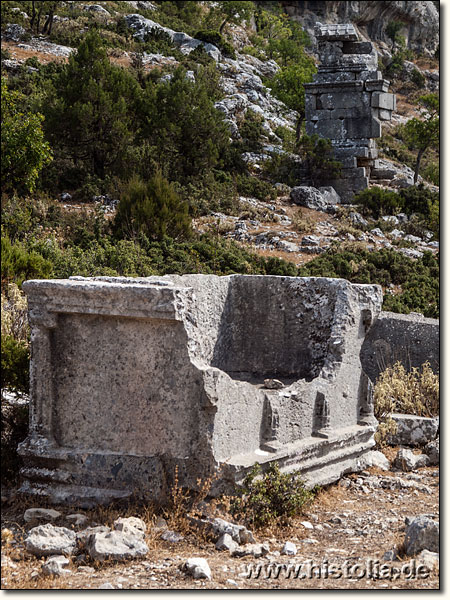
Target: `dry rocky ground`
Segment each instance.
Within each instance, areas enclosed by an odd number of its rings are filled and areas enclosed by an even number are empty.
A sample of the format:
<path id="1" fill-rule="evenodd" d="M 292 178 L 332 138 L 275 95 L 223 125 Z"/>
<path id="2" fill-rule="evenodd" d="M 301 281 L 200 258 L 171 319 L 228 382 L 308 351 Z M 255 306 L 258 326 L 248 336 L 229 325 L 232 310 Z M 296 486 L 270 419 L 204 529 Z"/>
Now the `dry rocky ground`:
<path id="1" fill-rule="evenodd" d="M 25 549 L 24 541 L 30 529 L 45 520 L 24 521 L 24 514 L 27 509 L 46 506 L 32 498 L 11 494 L 2 507 L 2 589 L 387 589 L 439 589 L 439 567 L 435 555 L 406 556 L 405 523 L 421 514 L 435 520 L 439 520 L 439 467 L 425 467 L 409 472 L 382 471 L 379 467 L 372 467 L 359 474 L 348 475 L 339 482 L 320 491 L 313 504 L 288 527 L 272 527 L 254 532 L 256 545 L 251 548 L 259 555 L 262 543 L 264 556 L 232 556 L 231 551 L 218 551 L 214 539 L 188 522 L 179 497 L 178 505 L 162 519 L 152 507 L 132 506 L 80 511 L 73 507 L 56 507 L 61 514 L 53 521 L 54 525 L 80 531 L 88 526 L 103 525 L 114 527 L 113 522 L 119 517 L 133 516 L 141 518 L 146 524 L 145 541 L 149 550 L 141 558 L 126 561 L 94 560 L 84 553 L 69 556 L 61 576 L 48 576 L 42 568 L 47 559 L 34 556 Z M 206 558 L 212 578 L 197 578 L 184 567 L 191 558 Z M 232 520 L 220 504 L 200 502 L 197 513 Z M 299 565 L 304 566 L 287 577 L 285 571 L 277 569 L 273 565 Z M 293 544 L 297 553 L 291 556 L 281 553 L 286 542 Z M 82 514 L 86 519 L 79 517 L 80 525 L 74 525 L 72 513 Z M 389 448 L 384 451 L 391 461 L 395 455 L 396 449 Z M 259 576 L 249 576 L 248 569 L 254 567 L 259 572 Z M 384 554 L 395 548 L 396 558 Z M 272 564 L 272 576 L 267 570 Z"/>

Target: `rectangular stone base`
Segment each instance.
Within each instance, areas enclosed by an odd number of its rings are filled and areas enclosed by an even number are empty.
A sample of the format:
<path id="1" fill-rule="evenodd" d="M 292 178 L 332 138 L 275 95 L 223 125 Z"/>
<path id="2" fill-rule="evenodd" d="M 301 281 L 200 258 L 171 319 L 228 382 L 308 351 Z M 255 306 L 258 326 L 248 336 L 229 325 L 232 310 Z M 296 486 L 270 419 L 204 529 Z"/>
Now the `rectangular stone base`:
<path id="1" fill-rule="evenodd" d="M 88 508 L 133 496 L 157 502 L 165 502 L 172 483 L 166 475 L 175 472 L 175 462 L 170 464 L 162 457 L 147 457 L 108 453 L 80 453 L 69 449 L 48 447 L 44 450 L 42 444 L 39 458 L 32 447 L 21 447 L 21 455 L 25 458 L 27 465 L 22 471 L 23 483 L 19 491 L 43 498 L 55 504 L 66 504 Z M 212 495 L 233 492 L 256 462 L 260 463 L 264 471 L 272 462 L 278 462 L 281 472 L 300 471 L 306 487 L 311 488 L 317 485 L 327 485 L 336 481 L 345 473 L 356 472 L 365 467 L 365 457 L 375 444 L 373 437 L 375 429 L 371 427 L 355 426 L 331 432 L 328 438 L 310 438 L 282 446 L 274 452 L 258 449 L 249 454 L 232 457 L 229 461 L 217 466 L 221 473 L 220 479 L 211 491 Z M 183 479 L 187 482 L 191 468 L 190 462 L 187 458 L 176 463 Z M 161 486 L 162 480 L 167 485 Z"/>

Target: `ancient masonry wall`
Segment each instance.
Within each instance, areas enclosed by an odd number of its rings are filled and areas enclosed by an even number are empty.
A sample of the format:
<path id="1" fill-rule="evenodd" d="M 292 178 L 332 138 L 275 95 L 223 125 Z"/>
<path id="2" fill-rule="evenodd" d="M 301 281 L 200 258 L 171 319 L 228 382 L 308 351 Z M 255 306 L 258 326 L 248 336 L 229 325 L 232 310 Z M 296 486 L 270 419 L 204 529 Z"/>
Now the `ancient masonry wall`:
<path id="1" fill-rule="evenodd" d="M 316 134 L 323 138 L 331 139 L 335 158 L 342 163 L 341 178 L 324 181 L 323 185 L 333 186 L 340 195 L 343 202 L 350 202 L 354 194 L 368 187 L 371 168 L 376 166 L 375 161 L 378 155 L 375 139 L 381 136 L 381 122 L 390 120 L 392 113 L 396 108 L 396 99 L 394 94 L 388 93 L 389 82 L 383 79 L 378 67 L 378 59 L 376 50 L 371 42 L 361 42 L 353 24 L 337 24 L 324 25 L 317 23 L 315 30 L 320 62 L 317 73 L 314 77 L 313 83 L 305 84 L 305 99 L 306 131 L 308 135 Z"/>
<path id="2" fill-rule="evenodd" d="M 195 489 L 198 480 L 217 475 L 213 493 L 232 490 L 256 461 L 266 467 L 275 460 L 283 471 L 299 469 L 309 485 L 331 483 L 344 473 L 364 468 L 364 458 L 373 446 L 376 421 L 373 414 L 372 385 L 361 367 L 360 349 L 381 308 L 382 294 L 380 286 L 356 285 L 340 279 L 234 275 L 226 277 L 200 275 L 172 276 L 157 278 L 83 278 L 24 282 L 23 288 L 28 297 L 32 348 L 31 371 L 31 410 L 29 435 L 19 448 L 24 461 L 22 490 L 58 501 L 87 506 L 138 492 L 157 501 L 165 501 L 177 465 L 181 485 Z"/>

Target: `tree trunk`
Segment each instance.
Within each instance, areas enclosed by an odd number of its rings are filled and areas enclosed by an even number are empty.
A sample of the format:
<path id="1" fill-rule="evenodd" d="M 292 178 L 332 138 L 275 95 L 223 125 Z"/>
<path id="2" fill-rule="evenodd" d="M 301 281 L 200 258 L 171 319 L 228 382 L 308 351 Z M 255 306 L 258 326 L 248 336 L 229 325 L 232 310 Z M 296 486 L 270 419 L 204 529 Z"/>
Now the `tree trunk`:
<path id="1" fill-rule="evenodd" d="M 226 18 L 222 23 L 219 28 L 219 33 L 222 34 L 224 28 L 228 21 L 228 18 Z"/>
<path id="2" fill-rule="evenodd" d="M 33 27 L 36 16 L 35 0 L 32 0 L 32 14 L 30 24 L 30 29 L 33 30 Z"/>
<path id="3" fill-rule="evenodd" d="M 417 156 L 415 169 L 414 176 L 414 184 L 416 184 L 418 179 L 419 173 L 420 164 L 422 156 L 425 150 L 424 149 L 420 149 Z"/>
<path id="4" fill-rule="evenodd" d="M 303 122 L 303 115 L 299 115 L 297 120 L 296 127 L 296 142 L 297 144 L 300 142 L 301 136 L 301 130 Z"/>

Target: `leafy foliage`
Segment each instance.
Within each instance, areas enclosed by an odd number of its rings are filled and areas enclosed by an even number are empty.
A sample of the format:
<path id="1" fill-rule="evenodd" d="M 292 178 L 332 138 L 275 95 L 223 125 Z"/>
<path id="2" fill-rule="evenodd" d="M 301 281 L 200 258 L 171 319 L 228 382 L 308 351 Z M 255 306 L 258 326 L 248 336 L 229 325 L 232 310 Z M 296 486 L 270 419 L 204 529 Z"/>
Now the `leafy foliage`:
<path id="1" fill-rule="evenodd" d="M 312 58 L 307 55 L 303 50 L 300 54 L 295 63 L 281 69 L 268 83 L 275 97 L 282 101 L 291 109 L 298 113 L 300 122 L 304 120 L 305 114 L 305 92 L 303 84 L 312 81 L 312 78 L 317 69 Z"/>
<path id="2" fill-rule="evenodd" d="M 139 234 L 143 234 L 149 239 L 160 240 L 167 236 L 175 239 L 189 237 L 191 233 L 190 222 L 187 204 L 182 202 L 171 184 L 162 175 L 159 170 L 150 180 L 146 182 L 134 176 L 123 189 L 120 199 L 115 219 L 116 231 L 126 238 L 136 238 Z"/>
<path id="3" fill-rule="evenodd" d="M 43 118 L 41 114 L 27 111 L 22 108 L 25 99 L 22 93 L 8 90 L 6 79 L 2 77 L 1 84 L 1 100 L 2 122 L 1 149 L 2 191 L 10 192 L 14 190 L 21 192 L 34 190 L 38 178 L 41 171 L 52 159 L 52 155 L 49 144 L 45 141 L 42 126 Z"/>
<path id="4" fill-rule="evenodd" d="M 437 239 L 439 236 L 439 193 L 433 191 L 421 184 L 402 189 L 398 192 L 375 187 L 366 189 L 355 196 L 355 203 L 358 204 L 363 215 L 372 217 L 378 219 L 383 216 L 396 214 L 400 212 L 404 212 L 408 215 L 412 217 L 405 228 L 410 230 L 413 225 L 417 228 L 416 234 L 423 234 L 423 229 L 428 229 L 432 231 Z"/>
<path id="5" fill-rule="evenodd" d="M 53 101 L 48 108 L 48 131 L 54 144 L 74 160 L 85 164 L 94 175 L 103 179 L 108 172 L 116 172 L 124 148 L 132 141 L 135 120 L 132 108 L 136 105 L 138 86 L 137 81 L 127 71 L 110 63 L 98 31 L 91 30 L 86 35 L 75 53 L 70 56 L 69 61 L 55 81 L 55 91 Z"/>
<path id="6" fill-rule="evenodd" d="M 439 318 L 439 266 L 438 262 L 431 252 L 425 252 L 421 259 L 411 259 L 391 249 L 384 249 L 377 251 L 369 251 L 361 248 L 336 251 L 331 249 L 299 269 L 299 276 L 338 277 L 344 278 L 354 283 L 377 284 L 387 287 L 391 284 L 401 286 L 402 292 L 395 294 L 386 291 L 384 298 L 383 309 L 406 314 L 413 311 L 421 313 L 428 317 Z"/>
<path id="7" fill-rule="evenodd" d="M 20 341 L 9 335 L 4 335 L 1 340 L 1 389 L 10 389 L 22 392 L 28 393 L 29 389 L 29 346 L 26 342 Z"/>
<path id="8" fill-rule="evenodd" d="M 243 518 L 250 526 L 261 527 L 276 523 L 288 524 L 293 517 L 301 513 L 312 501 L 315 495 L 315 491 L 306 490 L 298 472 L 282 474 L 277 462 L 272 462 L 263 474 L 260 466 L 257 462 L 245 478 L 242 488 L 238 490 L 238 495 L 232 505 L 232 512 L 239 518 Z"/>
<path id="9" fill-rule="evenodd" d="M 142 137 L 144 141 L 148 140 L 153 149 L 153 159 L 161 168 L 164 175 L 172 180 L 176 180 L 184 183 L 205 173 L 216 167 L 222 154 L 229 145 L 229 132 L 222 115 L 214 106 L 214 91 L 211 86 L 215 86 L 211 71 L 206 68 L 199 68 L 195 83 L 187 79 L 185 69 L 179 66 L 174 72 L 169 81 L 162 81 L 154 85 L 148 85 L 144 93 L 142 108 L 143 120 Z"/>
<path id="10" fill-rule="evenodd" d="M 224 56 L 234 59 L 236 59 L 236 54 L 234 49 L 232 45 L 224 39 L 222 35 L 218 31 L 212 30 L 200 30 L 195 33 L 195 38 L 214 45 L 220 49 Z"/>
<path id="11" fill-rule="evenodd" d="M 306 135 L 302 136 L 299 143 L 300 153 L 305 165 L 308 169 L 311 180 L 313 185 L 319 184 L 325 179 L 339 179 L 341 168 L 341 163 L 333 158 L 333 154 L 331 140 L 322 138 L 315 134 L 311 136 Z"/>
<path id="12" fill-rule="evenodd" d="M 20 286 L 26 279 L 41 278 L 48 278 L 52 270 L 52 265 L 39 254 L 33 251 L 28 251 L 22 242 L 11 243 L 7 236 L 2 236 L 1 241 L 1 251 L 2 255 L 1 274 L 2 283 L 14 282 Z"/>
<path id="13" fill-rule="evenodd" d="M 439 143 L 439 97 L 437 93 L 420 96 L 417 103 L 421 114 L 422 119 L 414 118 L 410 119 L 404 126 L 402 130 L 404 138 L 410 148 L 417 150 L 417 155 L 414 179 L 415 184 L 418 178 L 420 163 L 422 156 L 427 149 L 431 147 L 437 147 Z"/>

